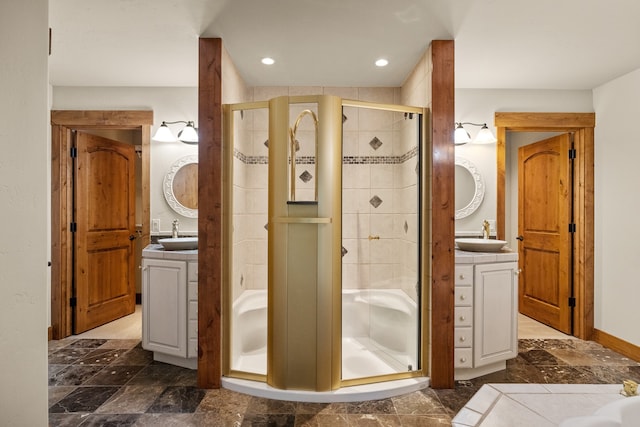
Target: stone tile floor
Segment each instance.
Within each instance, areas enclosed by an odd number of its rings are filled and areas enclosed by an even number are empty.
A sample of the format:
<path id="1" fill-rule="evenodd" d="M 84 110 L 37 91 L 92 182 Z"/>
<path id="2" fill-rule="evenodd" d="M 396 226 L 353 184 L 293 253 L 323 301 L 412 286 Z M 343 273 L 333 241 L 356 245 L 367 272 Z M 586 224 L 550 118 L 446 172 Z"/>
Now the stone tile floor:
<path id="1" fill-rule="evenodd" d="M 393 398 L 367 402 L 316 404 L 279 401 L 249 396 L 227 390 L 205 390 L 197 388 L 195 371 L 153 361 L 152 354 L 141 348 L 139 340 L 97 339 L 79 339 L 73 337 L 49 343 L 49 418 L 51 426 L 339 426 L 436 426 L 451 425 L 452 418 L 485 383 L 620 384 L 624 378 L 640 382 L 640 364 L 595 343 L 571 339 L 520 339 L 519 357 L 508 362 L 506 370 L 467 381 L 457 381 L 454 389 L 444 390 L 428 389 Z"/>

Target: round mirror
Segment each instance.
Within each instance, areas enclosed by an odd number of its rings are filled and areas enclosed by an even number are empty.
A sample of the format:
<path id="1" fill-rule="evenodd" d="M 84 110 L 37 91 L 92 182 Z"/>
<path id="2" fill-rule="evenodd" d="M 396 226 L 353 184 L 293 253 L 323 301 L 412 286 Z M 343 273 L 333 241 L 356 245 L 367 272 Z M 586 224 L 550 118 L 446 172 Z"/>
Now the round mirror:
<path id="1" fill-rule="evenodd" d="M 473 163 L 461 157 L 455 157 L 455 219 L 459 219 L 467 217 L 477 210 L 481 203 L 484 197 L 484 183 L 482 177 Z"/>
<path id="2" fill-rule="evenodd" d="M 198 212 L 198 159 L 196 155 L 191 155 L 180 158 L 172 164 L 164 178 L 163 187 L 165 198 L 170 207 L 177 213 L 183 216 L 191 218 L 197 218 Z"/>

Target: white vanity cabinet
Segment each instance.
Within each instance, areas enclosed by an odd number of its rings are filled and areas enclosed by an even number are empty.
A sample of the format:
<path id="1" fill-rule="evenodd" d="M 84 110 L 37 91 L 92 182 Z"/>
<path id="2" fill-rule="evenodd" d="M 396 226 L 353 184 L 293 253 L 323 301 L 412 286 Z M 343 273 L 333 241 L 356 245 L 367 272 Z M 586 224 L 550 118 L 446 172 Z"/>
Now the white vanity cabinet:
<path id="1" fill-rule="evenodd" d="M 154 352 L 154 360 L 194 369 L 197 367 L 197 251 L 164 251 L 160 245 L 150 245 L 143 250 L 142 271 L 142 348 Z"/>
<path id="2" fill-rule="evenodd" d="M 454 363 L 456 380 L 465 380 L 501 370 L 506 369 L 506 360 L 517 357 L 518 352 L 517 330 L 518 324 L 518 308 L 517 253 L 508 252 L 492 253 L 478 253 L 457 251 L 455 273 L 455 335 Z"/>

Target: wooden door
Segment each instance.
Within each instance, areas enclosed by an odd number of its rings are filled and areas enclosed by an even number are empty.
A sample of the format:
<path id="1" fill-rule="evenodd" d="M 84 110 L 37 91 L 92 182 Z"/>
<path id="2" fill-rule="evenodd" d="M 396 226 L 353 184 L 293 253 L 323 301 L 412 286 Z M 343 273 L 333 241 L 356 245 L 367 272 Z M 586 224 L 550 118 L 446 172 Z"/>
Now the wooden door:
<path id="1" fill-rule="evenodd" d="M 519 278 L 519 300 L 520 312 L 567 334 L 571 334 L 571 308 L 568 303 L 571 292 L 571 234 L 568 229 L 571 223 L 572 184 L 569 151 L 571 147 L 569 134 L 564 134 L 518 148 L 518 200 L 519 264 L 521 271 Z"/>
<path id="2" fill-rule="evenodd" d="M 75 173 L 74 216 L 76 225 L 74 267 L 75 283 L 74 334 L 80 333 L 134 312 L 135 308 L 135 265 L 134 250 L 135 228 L 135 146 L 77 131 L 76 143 L 77 153 Z"/>

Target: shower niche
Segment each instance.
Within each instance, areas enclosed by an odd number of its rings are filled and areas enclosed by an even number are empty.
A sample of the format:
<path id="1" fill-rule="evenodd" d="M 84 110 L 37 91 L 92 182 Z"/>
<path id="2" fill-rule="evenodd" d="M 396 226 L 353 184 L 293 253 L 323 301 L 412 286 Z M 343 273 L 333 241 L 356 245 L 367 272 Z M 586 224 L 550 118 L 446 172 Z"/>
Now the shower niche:
<path id="1" fill-rule="evenodd" d="M 427 302 L 422 288 L 426 275 L 420 241 L 427 239 L 423 213 L 425 200 L 423 157 L 426 111 L 420 108 L 345 100 L 332 95 L 278 97 L 269 101 L 224 105 L 224 163 L 226 182 L 223 192 L 225 210 L 223 275 L 224 349 L 228 349 L 223 361 L 224 376 L 264 384 L 270 389 L 329 393 L 355 385 L 426 377 L 426 319 L 421 315 Z"/>

